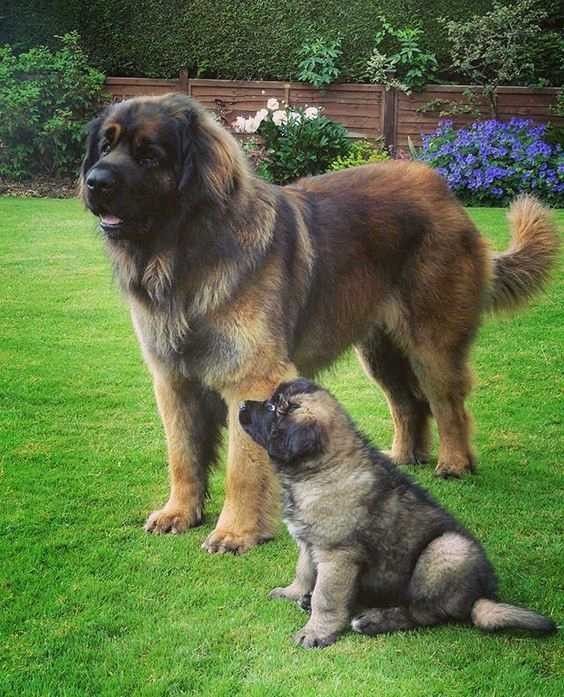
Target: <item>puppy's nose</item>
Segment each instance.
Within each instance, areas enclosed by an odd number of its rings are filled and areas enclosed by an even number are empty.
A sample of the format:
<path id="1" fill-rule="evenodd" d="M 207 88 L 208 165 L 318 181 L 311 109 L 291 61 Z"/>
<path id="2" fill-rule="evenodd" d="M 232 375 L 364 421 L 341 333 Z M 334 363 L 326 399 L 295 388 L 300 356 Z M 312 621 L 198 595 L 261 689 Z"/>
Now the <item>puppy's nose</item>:
<path id="1" fill-rule="evenodd" d="M 242 425 L 246 425 L 250 423 L 251 419 L 250 411 L 247 406 L 246 402 L 243 401 L 239 403 L 239 420 Z"/>
<path id="2" fill-rule="evenodd" d="M 90 191 L 106 195 L 110 193 L 115 187 L 116 183 L 116 179 L 113 173 L 108 168 L 93 168 L 88 175 L 86 181 L 87 187 Z"/>

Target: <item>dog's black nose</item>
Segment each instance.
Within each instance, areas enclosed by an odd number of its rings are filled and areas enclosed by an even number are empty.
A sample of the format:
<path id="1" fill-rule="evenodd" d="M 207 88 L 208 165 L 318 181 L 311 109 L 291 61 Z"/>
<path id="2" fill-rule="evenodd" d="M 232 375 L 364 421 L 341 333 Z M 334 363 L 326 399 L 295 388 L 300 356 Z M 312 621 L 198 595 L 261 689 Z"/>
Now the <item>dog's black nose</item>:
<path id="1" fill-rule="evenodd" d="M 115 188 L 116 182 L 114 174 L 108 168 L 93 168 L 88 175 L 86 179 L 86 185 L 90 191 L 103 194 L 108 194 Z"/>
<path id="2" fill-rule="evenodd" d="M 242 425 L 246 425 L 250 423 L 251 419 L 250 411 L 247 407 L 246 401 L 245 403 L 244 401 L 239 403 L 239 420 Z"/>

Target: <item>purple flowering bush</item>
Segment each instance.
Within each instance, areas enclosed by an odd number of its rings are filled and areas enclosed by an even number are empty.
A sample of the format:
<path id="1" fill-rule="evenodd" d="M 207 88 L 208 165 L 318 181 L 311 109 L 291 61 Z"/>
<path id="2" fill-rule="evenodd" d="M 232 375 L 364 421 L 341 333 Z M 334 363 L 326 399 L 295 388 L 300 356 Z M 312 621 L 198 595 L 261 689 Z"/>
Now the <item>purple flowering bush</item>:
<path id="1" fill-rule="evenodd" d="M 505 205 L 520 193 L 532 193 L 551 205 L 564 207 L 564 151 L 561 146 L 546 141 L 546 125 L 536 124 L 531 121 L 516 118 L 506 122 L 492 120 L 472 123 L 468 128 L 455 129 L 451 121 L 443 121 L 434 133 L 424 136 L 420 158 L 434 167 L 445 177 L 450 187 L 465 203 L 473 205 Z"/>

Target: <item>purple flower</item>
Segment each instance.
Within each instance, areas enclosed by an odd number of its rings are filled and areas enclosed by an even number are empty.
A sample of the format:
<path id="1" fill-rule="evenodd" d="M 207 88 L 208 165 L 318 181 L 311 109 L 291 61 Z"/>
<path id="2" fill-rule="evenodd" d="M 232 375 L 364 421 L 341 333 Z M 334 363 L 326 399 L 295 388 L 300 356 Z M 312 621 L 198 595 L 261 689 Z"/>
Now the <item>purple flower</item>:
<path id="1" fill-rule="evenodd" d="M 436 167 L 454 191 L 466 201 L 485 204 L 505 204 L 519 192 L 533 191 L 548 202 L 557 205 L 564 205 L 564 153 L 559 145 L 552 145 L 545 140 L 546 126 L 519 117 L 506 122 L 492 120 L 476 122 L 465 128 L 456 130 L 451 121 L 442 121 L 434 133 L 424 137 L 421 159 Z"/>

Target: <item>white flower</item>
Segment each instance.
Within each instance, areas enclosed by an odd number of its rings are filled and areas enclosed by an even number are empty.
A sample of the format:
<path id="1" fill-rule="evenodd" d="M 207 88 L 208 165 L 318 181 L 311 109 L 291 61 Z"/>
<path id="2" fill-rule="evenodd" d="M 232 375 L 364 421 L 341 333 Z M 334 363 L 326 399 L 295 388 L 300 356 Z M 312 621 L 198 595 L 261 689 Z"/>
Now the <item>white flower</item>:
<path id="1" fill-rule="evenodd" d="M 272 115 L 272 120 L 276 126 L 280 126 L 283 124 L 287 123 L 288 118 L 286 112 L 282 110 L 275 110 Z"/>
<path id="2" fill-rule="evenodd" d="M 255 118 L 257 121 L 259 125 L 268 115 L 269 114 L 268 110 L 263 108 L 256 113 Z"/>
<path id="3" fill-rule="evenodd" d="M 238 116 L 234 122 L 232 123 L 232 127 L 235 132 L 241 133 L 245 132 L 246 120 L 243 116 Z"/>
<path id="4" fill-rule="evenodd" d="M 261 121 L 257 121 L 257 120 L 256 116 L 252 117 L 249 117 L 246 121 L 246 132 L 249 133 L 254 133 L 257 131 Z"/>
<path id="5" fill-rule="evenodd" d="M 275 111 L 279 110 L 280 104 L 279 106 L 279 101 L 275 98 L 269 98 L 267 102 L 267 109 L 272 110 L 270 111 Z"/>
<path id="6" fill-rule="evenodd" d="M 304 114 L 306 119 L 313 119 L 319 116 L 319 109 L 316 107 L 308 107 L 310 108 L 306 108 Z"/>
<path id="7" fill-rule="evenodd" d="M 251 134 L 256 132 L 262 121 L 262 118 L 258 118 L 258 115 L 247 117 L 240 116 L 232 123 L 233 131 L 240 133 L 249 133 Z"/>
<path id="8" fill-rule="evenodd" d="M 293 111 L 288 111 L 287 114 L 287 119 L 289 123 L 299 123 L 301 119 L 301 115 L 299 112 Z"/>

